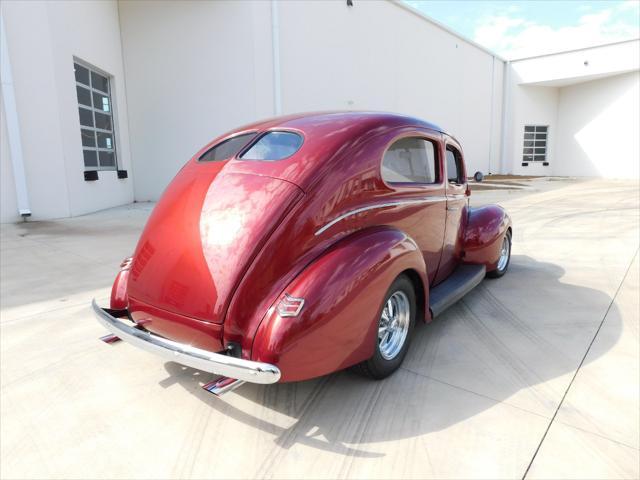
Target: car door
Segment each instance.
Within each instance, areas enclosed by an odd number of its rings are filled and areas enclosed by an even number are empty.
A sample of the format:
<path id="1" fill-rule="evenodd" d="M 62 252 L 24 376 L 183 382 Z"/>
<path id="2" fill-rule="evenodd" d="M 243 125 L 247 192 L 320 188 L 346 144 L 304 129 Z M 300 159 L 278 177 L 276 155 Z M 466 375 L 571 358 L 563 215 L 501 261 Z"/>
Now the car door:
<path id="1" fill-rule="evenodd" d="M 440 264 L 433 285 L 439 283 L 447 278 L 461 261 L 463 252 L 463 237 L 468 216 L 468 200 L 467 179 L 461 147 L 451 138 L 445 137 L 445 168 L 447 181 L 445 186 L 446 204 L 446 219 Z"/>
<path id="2" fill-rule="evenodd" d="M 406 132 L 393 140 L 384 154 L 381 169 L 382 179 L 392 191 L 387 198 L 398 203 L 398 213 L 390 223 L 408 234 L 414 240 L 421 250 L 424 258 L 428 276 L 430 283 L 435 277 L 440 259 L 446 217 L 445 180 L 443 162 L 442 142 L 439 134 L 423 132 Z"/>

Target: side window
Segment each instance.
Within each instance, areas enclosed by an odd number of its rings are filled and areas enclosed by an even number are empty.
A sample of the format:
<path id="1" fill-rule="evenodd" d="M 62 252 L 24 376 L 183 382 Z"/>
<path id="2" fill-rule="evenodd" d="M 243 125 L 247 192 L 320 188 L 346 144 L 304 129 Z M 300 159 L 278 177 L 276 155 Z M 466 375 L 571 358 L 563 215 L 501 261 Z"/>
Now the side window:
<path id="1" fill-rule="evenodd" d="M 430 141 L 420 138 L 409 137 L 401 139 L 391 145 L 384 155 L 382 163 L 382 177 L 384 181 L 391 183 L 418 183 L 422 184 L 437 183 L 437 171 L 438 173 L 434 144 Z"/>
<path id="2" fill-rule="evenodd" d="M 453 183 L 460 184 L 464 183 L 464 181 L 461 163 L 461 157 L 458 151 L 454 148 L 450 146 L 447 146 L 446 151 L 446 158 L 447 172 L 448 182 Z"/>

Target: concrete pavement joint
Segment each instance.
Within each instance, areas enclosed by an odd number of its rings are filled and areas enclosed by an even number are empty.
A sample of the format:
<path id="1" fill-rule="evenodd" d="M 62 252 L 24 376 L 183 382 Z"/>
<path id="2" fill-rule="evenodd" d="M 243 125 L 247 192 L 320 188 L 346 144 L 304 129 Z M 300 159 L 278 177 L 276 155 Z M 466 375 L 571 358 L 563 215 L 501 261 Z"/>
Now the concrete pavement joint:
<path id="1" fill-rule="evenodd" d="M 626 443 L 620 441 L 584 428 L 579 427 L 569 423 L 559 420 L 558 419 L 557 423 L 570 428 L 578 430 L 582 432 L 590 435 L 594 435 L 605 440 L 615 443 L 621 446 L 635 450 L 640 452 L 640 449 Z"/>
<path id="2" fill-rule="evenodd" d="M 549 419 L 550 417 L 521 407 L 502 400 L 499 400 L 490 396 L 453 384 L 431 376 L 420 373 L 401 365 L 400 369 L 415 375 L 450 387 L 459 390 L 475 395 L 499 404 L 503 404 L 510 407 L 542 418 Z"/>
<path id="3" fill-rule="evenodd" d="M 549 431 L 559 411 L 562 406 L 567 395 L 587 357 L 603 325 L 605 320 L 619 293 L 638 254 L 638 248 L 636 251 L 629 264 L 604 315 L 590 343 L 585 352 L 583 357 L 565 391 L 534 453 L 522 477 L 523 480 L 526 478 Z"/>

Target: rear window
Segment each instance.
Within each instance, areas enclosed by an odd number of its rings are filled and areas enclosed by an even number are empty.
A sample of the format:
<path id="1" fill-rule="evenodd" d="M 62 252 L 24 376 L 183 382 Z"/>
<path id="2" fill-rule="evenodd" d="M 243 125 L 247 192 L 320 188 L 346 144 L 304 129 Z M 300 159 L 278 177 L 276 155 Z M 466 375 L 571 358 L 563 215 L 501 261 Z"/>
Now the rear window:
<path id="1" fill-rule="evenodd" d="M 235 155 L 245 146 L 249 143 L 249 142 L 256 134 L 253 132 L 235 136 L 217 144 L 202 155 L 199 159 L 199 161 L 219 161 L 227 159 Z"/>
<path id="2" fill-rule="evenodd" d="M 296 133 L 280 131 L 273 131 L 265 134 L 258 139 L 240 158 L 246 160 L 277 161 L 289 157 L 298 151 L 303 142 L 302 136 Z"/>

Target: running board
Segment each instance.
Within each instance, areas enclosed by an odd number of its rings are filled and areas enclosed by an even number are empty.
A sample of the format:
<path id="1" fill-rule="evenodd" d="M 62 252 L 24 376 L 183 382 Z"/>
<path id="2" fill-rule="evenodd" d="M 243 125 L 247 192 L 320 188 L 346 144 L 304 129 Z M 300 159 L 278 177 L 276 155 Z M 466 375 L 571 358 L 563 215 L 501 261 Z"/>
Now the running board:
<path id="1" fill-rule="evenodd" d="M 486 269 L 484 265 L 463 264 L 458 266 L 450 276 L 446 280 L 430 290 L 429 297 L 430 309 L 434 318 L 458 301 L 481 282 L 485 278 Z"/>

